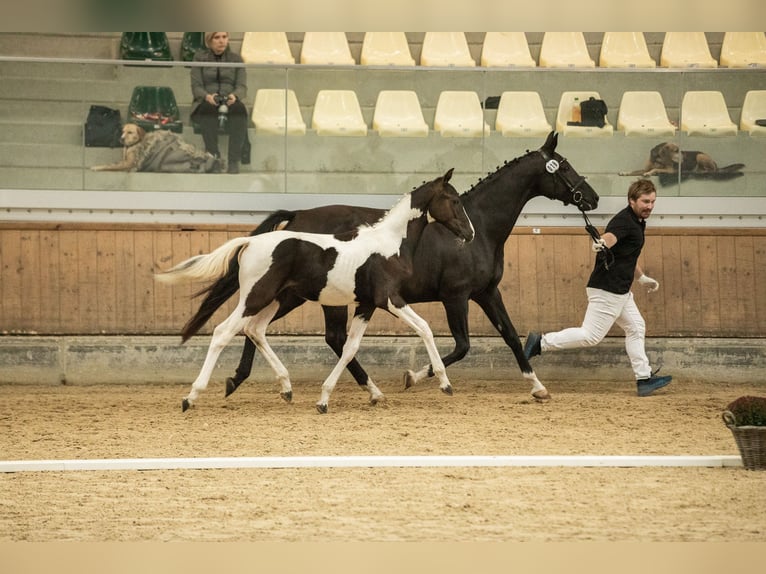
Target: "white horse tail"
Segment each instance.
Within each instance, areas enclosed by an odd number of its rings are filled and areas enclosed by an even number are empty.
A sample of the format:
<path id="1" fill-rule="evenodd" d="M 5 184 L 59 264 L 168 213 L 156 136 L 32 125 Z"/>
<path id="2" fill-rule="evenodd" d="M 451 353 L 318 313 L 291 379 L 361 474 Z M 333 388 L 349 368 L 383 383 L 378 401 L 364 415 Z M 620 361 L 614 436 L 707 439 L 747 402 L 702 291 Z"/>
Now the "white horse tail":
<path id="1" fill-rule="evenodd" d="M 230 259 L 238 249 L 249 242 L 250 237 L 239 237 L 229 241 L 208 254 L 195 256 L 188 259 L 167 270 L 155 274 L 155 279 L 163 283 L 172 284 L 182 282 L 201 281 L 217 279 L 223 276 L 228 271 Z"/>

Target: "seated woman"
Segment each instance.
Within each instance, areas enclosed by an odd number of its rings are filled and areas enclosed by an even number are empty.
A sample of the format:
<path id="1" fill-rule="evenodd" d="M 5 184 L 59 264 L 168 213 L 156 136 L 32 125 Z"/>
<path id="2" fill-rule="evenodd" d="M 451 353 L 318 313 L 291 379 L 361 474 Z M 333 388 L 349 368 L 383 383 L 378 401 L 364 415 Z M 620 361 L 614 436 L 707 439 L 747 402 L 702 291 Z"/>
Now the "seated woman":
<path id="1" fill-rule="evenodd" d="M 193 97 L 191 119 L 200 126 L 206 150 L 215 156 L 220 157 L 218 145 L 219 115 L 219 108 L 223 103 L 228 107 L 227 120 L 229 137 L 228 156 L 228 173 L 239 174 L 239 164 L 247 137 L 248 112 L 243 102 L 247 95 L 246 67 L 191 67 L 191 86 Z M 204 38 L 207 49 L 200 50 L 195 54 L 193 62 L 202 62 L 242 63 L 241 55 L 230 50 L 228 32 L 206 32 Z"/>

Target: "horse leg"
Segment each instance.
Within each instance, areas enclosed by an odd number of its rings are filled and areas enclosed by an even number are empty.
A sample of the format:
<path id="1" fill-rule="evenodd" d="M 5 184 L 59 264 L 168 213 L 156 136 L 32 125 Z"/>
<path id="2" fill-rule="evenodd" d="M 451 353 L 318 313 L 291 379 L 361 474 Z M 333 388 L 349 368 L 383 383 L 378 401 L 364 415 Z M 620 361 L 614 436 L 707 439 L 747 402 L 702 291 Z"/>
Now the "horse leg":
<path id="1" fill-rule="evenodd" d="M 201 370 L 197 378 L 192 385 L 191 391 L 182 402 L 182 411 L 185 411 L 192 406 L 202 390 L 206 388 L 220 353 L 231 340 L 243 327 L 249 320 L 243 317 L 243 306 L 239 305 L 230 316 L 215 328 L 207 354 Z"/>
<path id="2" fill-rule="evenodd" d="M 325 322 L 325 341 L 339 358 L 342 356 L 343 348 L 347 340 L 346 328 L 348 309 L 347 307 L 336 307 L 322 306 Z M 354 356 L 346 367 L 361 388 L 369 392 L 371 405 L 377 404 L 378 401 L 384 398 L 383 394 L 374 383 Z M 374 310 L 370 312 L 370 319 L 374 311 Z"/>
<path id="3" fill-rule="evenodd" d="M 276 376 L 281 386 L 280 396 L 287 402 L 291 402 L 292 398 L 292 392 L 291 383 L 287 369 L 270 346 L 266 338 L 266 330 L 280 307 L 278 302 L 275 301 L 251 318 L 245 328 L 245 331 L 248 337 L 270 365 Z"/>
<path id="4" fill-rule="evenodd" d="M 446 375 L 446 370 L 434 341 L 432 332 L 427 322 L 418 315 L 407 304 L 399 308 L 389 301 L 388 310 L 407 324 L 420 336 L 424 343 L 430 360 L 434 375 L 438 377 L 440 381 L 440 388 L 445 394 L 452 395 L 453 391 L 452 387 Z"/>
<path id="5" fill-rule="evenodd" d="M 446 367 L 464 358 L 470 348 L 470 342 L 468 324 L 468 303 L 467 299 L 461 298 L 442 302 L 447 315 L 448 324 L 455 343 L 455 347 L 451 353 L 442 358 L 443 365 Z M 434 376 L 432 366 L 428 364 L 416 373 L 410 370 L 406 371 L 404 378 L 406 389 L 420 382 L 426 378 Z"/>
<path id="6" fill-rule="evenodd" d="M 551 396 L 543 384 L 539 381 L 523 351 L 522 345 L 518 335 L 508 315 L 499 291 L 496 287 L 490 292 L 474 298 L 483 310 L 488 318 L 498 331 L 507 345 L 511 348 L 524 378 L 532 384 L 532 396 L 538 400 L 550 400 Z"/>
<path id="7" fill-rule="evenodd" d="M 320 398 L 316 405 L 317 410 L 321 414 L 327 413 L 329 398 L 342 372 L 357 352 L 368 323 L 371 312 L 367 314 L 361 313 L 358 308 L 349 328 L 348 338 L 344 346 L 339 361 L 324 381 Z"/>

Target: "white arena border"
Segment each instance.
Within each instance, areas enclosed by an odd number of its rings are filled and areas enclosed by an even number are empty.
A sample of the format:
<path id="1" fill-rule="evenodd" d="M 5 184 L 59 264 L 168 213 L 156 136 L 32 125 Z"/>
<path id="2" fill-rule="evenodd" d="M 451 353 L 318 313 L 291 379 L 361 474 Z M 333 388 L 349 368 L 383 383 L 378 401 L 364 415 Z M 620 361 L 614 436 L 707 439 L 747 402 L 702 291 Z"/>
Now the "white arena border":
<path id="1" fill-rule="evenodd" d="M 0 461 L 0 473 L 39 471 L 79 471 L 217 469 L 249 468 L 272 469 L 319 468 L 363 468 L 476 467 L 679 467 L 734 467 L 743 466 L 740 455 L 714 455 L 706 456 L 686 455 L 670 456 L 648 455 L 615 455 L 611 456 L 581 455 L 563 456 L 555 455 L 435 456 L 316 456 L 270 457 L 154 458 L 42 460 Z"/>

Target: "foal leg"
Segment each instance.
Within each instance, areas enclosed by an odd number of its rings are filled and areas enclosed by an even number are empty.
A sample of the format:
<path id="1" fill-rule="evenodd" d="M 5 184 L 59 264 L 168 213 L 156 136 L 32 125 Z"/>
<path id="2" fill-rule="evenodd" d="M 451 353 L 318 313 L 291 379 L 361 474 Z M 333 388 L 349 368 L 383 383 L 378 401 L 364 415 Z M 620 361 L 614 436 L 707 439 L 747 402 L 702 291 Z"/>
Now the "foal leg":
<path id="1" fill-rule="evenodd" d="M 505 342 L 512 350 L 524 378 L 532 384 L 532 396 L 538 400 L 546 400 L 552 398 L 544 385 L 540 382 L 523 352 L 523 348 L 518 335 L 508 315 L 499 290 L 496 288 L 491 292 L 474 299 L 480 305 L 491 322 L 499 332 Z"/>
<path id="2" fill-rule="evenodd" d="M 427 322 L 418 315 L 407 305 L 400 307 L 396 307 L 389 299 L 388 309 L 391 313 L 398 317 L 413 328 L 423 341 L 429 356 L 434 375 L 438 377 L 440 381 L 440 388 L 445 394 L 452 395 L 453 391 L 452 387 L 446 375 L 446 369 L 441 359 L 437 348 L 434 341 L 432 332 Z"/>
<path id="3" fill-rule="evenodd" d="M 292 389 L 288 371 L 270 346 L 266 338 L 266 330 L 268 326 L 272 321 L 279 308 L 279 303 L 275 301 L 250 319 L 244 330 L 248 337 L 270 365 L 276 376 L 281 386 L 280 396 L 287 402 L 291 402 L 292 398 Z"/>

